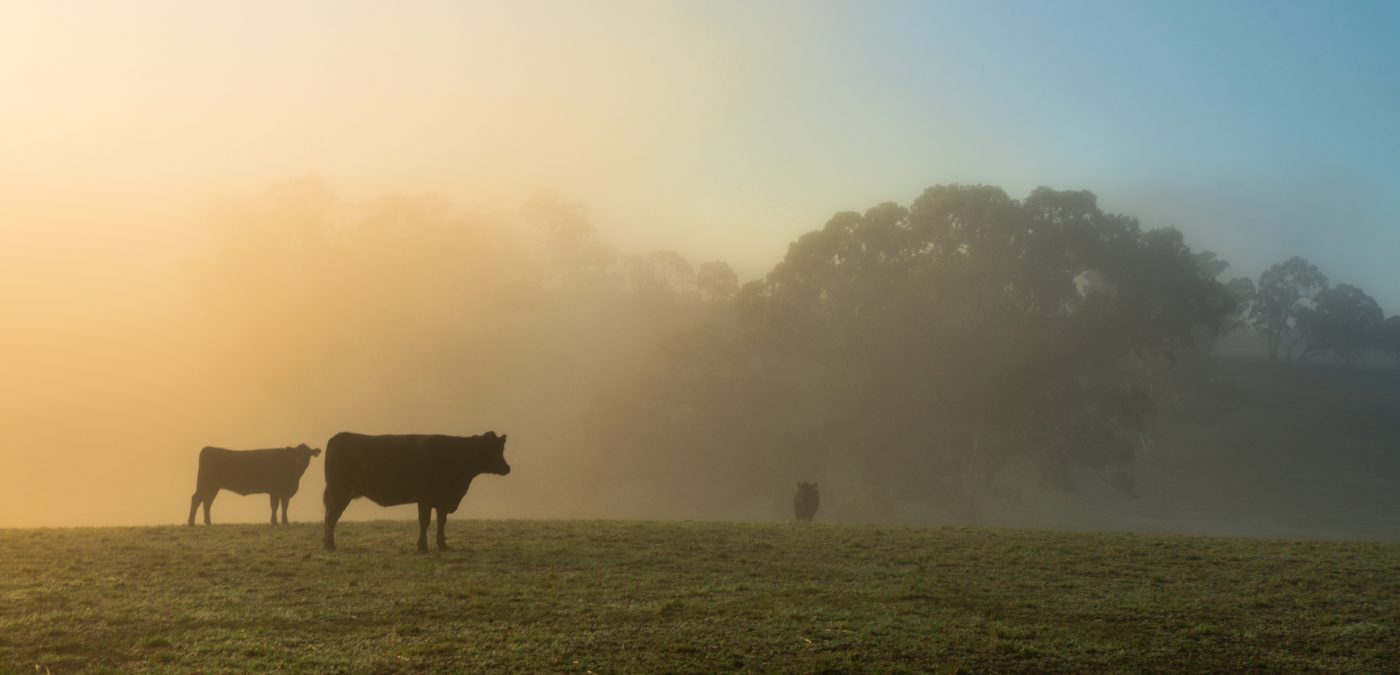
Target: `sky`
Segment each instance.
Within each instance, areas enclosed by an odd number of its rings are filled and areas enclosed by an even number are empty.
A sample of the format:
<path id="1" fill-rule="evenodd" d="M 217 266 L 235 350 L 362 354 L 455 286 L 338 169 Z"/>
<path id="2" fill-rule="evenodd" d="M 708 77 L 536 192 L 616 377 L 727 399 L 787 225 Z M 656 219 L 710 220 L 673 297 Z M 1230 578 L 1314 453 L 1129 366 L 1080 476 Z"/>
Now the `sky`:
<path id="1" fill-rule="evenodd" d="M 912 201 L 925 187 L 945 183 L 992 183 L 1019 197 L 1040 186 L 1094 191 L 1105 209 L 1137 216 L 1148 227 L 1176 225 L 1193 248 L 1213 250 L 1249 277 L 1292 255 L 1306 256 L 1336 283 L 1356 283 L 1391 315 L 1400 309 L 1400 123 L 1400 4 L 1357 2 L 622 2 L 351 2 L 24 2 L 0 1 L 0 365 L 20 382 L 0 397 L 0 436 L 26 421 L 29 439 L 52 427 L 84 424 L 75 400 L 122 402 L 122 385 L 144 367 L 102 356 L 144 350 L 183 297 L 141 305 L 210 242 L 210 218 L 222 205 L 287 181 L 314 176 L 348 202 L 390 193 L 443 195 L 465 210 L 510 213 L 527 197 L 547 189 L 586 205 L 602 237 L 623 251 L 677 250 L 693 261 L 726 259 L 747 279 L 764 274 L 801 233 L 818 228 L 835 212 Z M 169 338 L 158 345 L 170 362 L 145 373 L 169 400 L 199 353 Z M 154 409 L 120 417 L 136 434 L 162 416 Z M 116 352 L 82 351 L 94 336 L 128 344 Z M 108 330 L 121 323 L 140 323 L 141 331 Z M 69 386 L 113 375 L 76 393 Z"/>
<path id="2" fill-rule="evenodd" d="M 521 2 L 72 3 L 8 3 L 0 26 L 0 153 L 0 197 L 28 222 L 62 220 L 55 202 L 174 214 L 215 196 L 246 193 L 285 179 L 315 175 L 346 196 L 435 191 L 467 205 L 507 207 L 533 191 L 552 188 L 588 205 L 602 231 L 639 249 L 668 248 L 729 260 L 754 275 L 772 265 L 795 235 L 820 226 L 832 212 L 912 199 L 927 185 L 949 182 L 991 182 L 1018 196 L 1039 185 L 1095 191 L 1105 207 L 1139 216 L 1146 225 L 1177 225 L 1197 248 L 1212 248 L 1249 274 L 1294 252 L 1308 255 L 1339 280 L 1357 282 L 1400 311 L 1400 291 L 1387 256 L 1400 242 L 1400 132 L 1393 115 L 1400 108 L 1399 9 L 1387 3 L 1111 2 Z"/>

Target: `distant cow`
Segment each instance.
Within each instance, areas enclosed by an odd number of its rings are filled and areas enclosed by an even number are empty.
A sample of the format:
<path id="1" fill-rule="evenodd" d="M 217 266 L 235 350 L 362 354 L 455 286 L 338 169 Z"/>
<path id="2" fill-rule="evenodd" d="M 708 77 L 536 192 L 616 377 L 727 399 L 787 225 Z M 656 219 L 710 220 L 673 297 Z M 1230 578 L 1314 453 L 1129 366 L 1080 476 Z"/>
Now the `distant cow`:
<path id="1" fill-rule="evenodd" d="M 352 499 L 365 497 L 382 506 L 417 503 L 420 533 L 417 550 L 427 552 L 427 530 L 432 510 L 437 509 L 437 549 L 446 551 L 445 522 L 447 514 L 455 512 L 474 478 L 484 473 L 506 476 L 511 471 L 503 456 L 506 437 L 492 431 L 480 436 L 462 437 L 439 435 L 395 435 L 373 436 L 343 432 L 328 440 L 325 465 L 326 485 L 324 499 L 326 511 L 324 545 L 327 550 L 335 550 L 334 532 L 336 523 Z"/>
<path id="2" fill-rule="evenodd" d="M 200 451 L 196 491 L 192 496 L 188 524 L 193 526 L 199 504 L 203 502 L 204 524 L 210 524 L 210 506 L 220 489 L 227 489 L 242 495 L 261 493 L 269 494 L 271 507 L 271 523 L 276 525 L 279 501 L 282 509 L 282 524 L 288 523 L 287 509 L 289 501 L 298 491 L 300 478 L 308 467 L 311 458 L 319 455 L 322 450 L 302 444 L 295 447 L 238 451 L 206 446 Z"/>
<path id="3" fill-rule="evenodd" d="M 794 510 L 796 518 L 801 521 L 810 522 L 818 509 L 820 499 L 816 483 L 797 482 L 797 492 L 794 498 Z"/>

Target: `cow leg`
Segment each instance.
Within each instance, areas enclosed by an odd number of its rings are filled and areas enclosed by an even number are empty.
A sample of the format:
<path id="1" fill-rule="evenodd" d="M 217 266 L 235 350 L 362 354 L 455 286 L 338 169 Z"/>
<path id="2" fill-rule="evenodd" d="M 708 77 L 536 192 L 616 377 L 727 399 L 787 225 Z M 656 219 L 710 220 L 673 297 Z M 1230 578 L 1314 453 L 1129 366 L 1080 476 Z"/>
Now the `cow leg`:
<path id="1" fill-rule="evenodd" d="M 279 498 L 274 494 L 269 494 L 270 501 L 271 513 L 271 518 L 270 523 L 275 526 L 277 523 L 277 515 L 279 503 Z"/>
<path id="2" fill-rule="evenodd" d="M 418 553 L 427 553 L 429 549 L 427 543 L 427 531 L 431 518 L 431 506 L 421 501 L 418 505 L 419 527 L 420 531 L 417 546 Z"/>
<path id="3" fill-rule="evenodd" d="M 287 513 L 290 497 L 285 496 L 281 498 L 282 516 L 282 524 L 289 524 L 288 516 Z"/>
<path id="4" fill-rule="evenodd" d="M 192 496 L 188 521 L 189 526 L 195 526 L 196 513 L 202 500 L 201 495 L 197 490 Z"/>
<path id="5" fill-rule="evenodd" d="M 445 528 L 447 513 L 443 508 L 437 508 L 437 539 L 436 543 L 439 551 L 450 550 L 445 538 Z"/>
<path id="6" fill-rule="evenodd" d="M 337 522 L 351 500 L 334 495 L 327 489 L 324 499 L 325 507 L 325 523 L 324 546 L 326 550 L 332 551 L 336 549 L 334 538 L 334 530 Z"/>
<path id="7" fill-rule="evenodd" d="M 217 495 L 217 491 L 210 491 L 203 499 L 203 516 L 204 524 L 209 525 L 211 524 L 210 515 L 210 510 L 212 503 Z"/>

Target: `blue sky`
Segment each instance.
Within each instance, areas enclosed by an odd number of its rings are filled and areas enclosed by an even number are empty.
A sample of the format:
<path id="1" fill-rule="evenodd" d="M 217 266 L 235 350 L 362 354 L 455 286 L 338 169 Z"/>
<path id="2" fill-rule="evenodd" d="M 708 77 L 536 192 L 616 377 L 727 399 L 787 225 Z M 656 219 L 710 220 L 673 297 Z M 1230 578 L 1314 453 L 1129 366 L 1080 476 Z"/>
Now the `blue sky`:
<path id="1" fill-rule="evenodd" d="M 1255 274 L 1266 265 L 1296 253 L 1314 259 L 1335 281 L 1357 283 L 1381 300 L 1391 313 L 1400 312 L 1400 276 L 1392 259 L 1400 243 L 1400 4 L 1266 2 L 931 2 L 829 4 L 819 37 L 799 44 L 813 80 L 760 116 L 801 120 L 826 101 L 837 111 L 817 113 L 811 137 L 850 145 L 856 179 L 843 191 L 830 176 L 822 194 L 834 196 L 863 191 L 847 208 L 864 208 L 876 196 L 908 202 L 923 185 L 938 182 L 990 182 L 1021 195 L 1036 185 L 1093 190 L 1105 207 L 1140 216 L 1146 225 L 1176 224 L 1197 248 L 1213 248 L 1236 265 L 1232 272 Z"/>

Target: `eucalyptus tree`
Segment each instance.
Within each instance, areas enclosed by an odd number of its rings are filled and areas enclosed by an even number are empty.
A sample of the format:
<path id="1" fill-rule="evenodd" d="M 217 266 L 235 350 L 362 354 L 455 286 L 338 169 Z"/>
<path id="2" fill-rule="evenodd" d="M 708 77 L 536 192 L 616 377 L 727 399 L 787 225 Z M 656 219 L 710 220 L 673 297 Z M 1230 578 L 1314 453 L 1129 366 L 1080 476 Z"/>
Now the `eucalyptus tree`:
<path id="1" fill-rule="evenodd" d="M 1251 324 L 1265 339 L 1270 360 L 1277 360 L 1284 340 L 1297 334 L 1297 319 L 1301 310 L 1311 305 L 1313 296 L 1318 292 L 1328 287 L 1328 279 L 1317 267 L 1300 257 L 1295 256 L 1283 262 L 1272 266 L 1260 275 L 1250 312 Z M 1290 353 L 1296 343 L 1295 339 L 1289 346 Z"/>
<path id="2" fill-rule="evenodd" d="M 762 454 L 758 467 L 839 462 L 888 499 L 922 501 L 945 509 L 959 519 L 975 520 L 989 490 L 1008 464 L 1024 459 L 1055 483 L 1070 488 L 1078 472 L 1096 472 L 1123 489 L 1132 490 L 1131 459 L 1140 431 L 1153 408 L 1142 365 L 1191 345 L 1201 331 L 1219 331 L 1235 305 L 1226 289 L 1202 269 L 1175 229 L 1143 230 L 1134 218 L 1100 211 L 1093 193 L 1039 189 L 1017 201 L 996 187 L 951 185 L 929 188 L 908 207 L 886 202 L 863 212 L 838 212 L 820 229 L 800 236 L 766 277 L 745 286 L 738 295 L 736 328 L 695 337 L 687 345 L 691 366 L 676 366 L 666 382 L 685 392 L 725 392 L 718 397 L 695 395 L 682 407 L 708 418 L 707 451 Z"/>
<path id="3" fill-rule="evenodd" d="M 1297 321 L 1299 331 L 1304 341 L 1304 347 L 1298 356 L 1299 360 L 1318 353 L 1331 352 L 1348 365 L 1354 365 L 1364 353 L 1377 344 L 1385 315 L 1374 299 L 1359 288 L 1349 284 L 1340 284 L 1318 292 L 1313 306 L 1300 309 Z"/>

